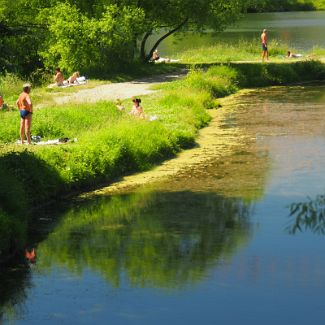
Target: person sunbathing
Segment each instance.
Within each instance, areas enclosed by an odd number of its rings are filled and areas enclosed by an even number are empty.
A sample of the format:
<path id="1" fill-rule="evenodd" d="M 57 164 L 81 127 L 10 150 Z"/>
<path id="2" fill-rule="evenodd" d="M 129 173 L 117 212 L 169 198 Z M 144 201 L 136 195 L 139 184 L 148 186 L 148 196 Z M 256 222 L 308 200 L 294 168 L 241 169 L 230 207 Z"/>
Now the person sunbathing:
<path id="1" fill-rule="evenodd" d="M 151 59 L 149 60 L 152 62 L 159 60 L 160 58 L 158 51 L 159 50 L 155 50 L 152 55 Z"/>
<path id="2" fill-rule="evenodd" d="M 54 79 L 53 77 L 55 84 L 53 85 L 59 86 L 63 86 L 64 84 L 64 78 L 63 74 L 58 66 L 55 70 L 55 74 Z"/>
<path id="3" fill-rule="evenodd" d="M 80 73 L 77 71 L 75 72 L 69 77 L 67 81 L 68 81 L 68 84 L 71 84 L 78 83 L 78 78 L 80 77 Z"/>
<path id="4" fill-rule="evenodd" d="M 287 58 L 299 58 L 303 56 L 302 54 L 295 54 L 290 51 L 287 51 Z"/>

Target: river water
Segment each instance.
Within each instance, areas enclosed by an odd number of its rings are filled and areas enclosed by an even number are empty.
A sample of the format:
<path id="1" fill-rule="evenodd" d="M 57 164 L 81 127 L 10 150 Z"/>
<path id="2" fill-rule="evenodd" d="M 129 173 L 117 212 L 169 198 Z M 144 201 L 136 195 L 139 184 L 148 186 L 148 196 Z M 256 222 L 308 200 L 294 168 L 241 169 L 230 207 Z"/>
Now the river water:
<path id="1" fill-rule="evenodd" d="M 159 47 L 159 51 L 162 56 L 177 57 L 178 54 L 189 49 L 203 47 L 225 42 L 236 43 L 240 40 L 256 41 L 257 46 L 259 46 L 261 32 L 265 27 L 269 32 L 269 40 L 275 39 L 288 45 L 289 47 L 302 52 L 308 52 L 314 47 L 325 47 L 325 38 L 321 36 L 324 34 L 325 26 L 325 11 L 315 12 L 310 12 L 287 12 L 275 13 L 249 14 L 245 16 L 234 25 L 222 32 L 215 33 L 209 32 L 201 35 L 189 33 L 180 36 L 168 37 Z M 155 37 L 153 37 L 150 44 L 153 44 Z"/>
<path id="2" fill-rule="evenodd" d="M 0 324 L 237 324 L 322 324 L 325 314 L 325 303 L 323 297 L 325 286 L 324 232 L 325 228 L 324 200 L 319 196 L 325 194 L 325 86 L 269 87 L 240 94 L 226 100 L 223 107 L 216 112 L 210 126 L 203 130 L 197 146 L 148 174 L 136 175 L 134 180 L 146 178 L 146 182 L 140 183 L 127 179 L 123 187 L 114 186 L 74 200 L 73 204 L 59 206 L 56 211 L 45 211 L 37 217 L 31 231 L 29 251 L 36 250 L 36 263 L 19 263 L 1 272 Z M 307 201 L 310 205 L 296 205 Z"/>

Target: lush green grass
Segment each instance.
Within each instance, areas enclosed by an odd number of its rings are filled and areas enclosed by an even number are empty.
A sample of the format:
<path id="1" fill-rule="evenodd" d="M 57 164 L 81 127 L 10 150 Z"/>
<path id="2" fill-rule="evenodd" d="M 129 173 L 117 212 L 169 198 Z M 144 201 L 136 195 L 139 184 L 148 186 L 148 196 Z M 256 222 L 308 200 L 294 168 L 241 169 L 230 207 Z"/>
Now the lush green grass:
<path id="1" fill-rule="evenodd" d="M 147 169 L 162 160 L 172 156 L 181 149 L 193 145 L 198 128 L 207 124 L 210 118 L 205 109 L 213 107 L 213 96 L 208 92 L 188 89 L 177 94 L 173 91 L 167 91 L 162 95 L 143 98 L 143 105 L 148 116 L 155 114 L 159 118 L 155 121 L 140 120 L 130 116 L 125 112 L 118 111 L 114 104 L 109 102 L 102 102 L 91 104 L 49 107 L 35 110 L 33 117 L 32 133 L 40 135 L 47 139 L 62 137 L 79 138 L 76 143 L 58 146 L 28 146 L 14 145 L 17 139 L 19 124 L 19 117 L 16 111 L 0 112 L 0 167 L 2 179 L 0 186 L 0 194 L 1 202 L 8 202 L 6 206 L 0 205 L 0 221 L 2 226 L 0 230 L 0 252 L 12 247 L 13 235 L 26 227 L 27 211 L 36 204 L 41 204 L 63 193 L 91 186 L 103 181 L 109 181 L 126 173 Z M 131 108 L 131 100 L 124 103 L 128 112 Z M 17 230 L 11 220 L 21 224 Z M 12 233 L 8 232 L 8 228 L 15 229 Z M 22 206 L 17 210 L 12 208 L 16 206 Z M 11 217 L 7 218 L 9 210 Z"/>
<path id="2" fill-rule="evenodd" d="M 62 194 L 112 180 L 127 173 L 145 170 L 176 153 L 183 148 L 193 145 L 198 130 L 209 122 L 210 118 L 206 110 L 218 106 L 218 98 L 229 95 L 241 88 L 283 84 L 316 79 L 325 80 L 325 66 L 318 61 L 301 61 L 288 64 L 275 64 L 247 63 L 219 65 L 201 65 L 201 69 L 193 69 L 185 79 L 162 85 L 163 91 L 143 98 L 143 106 L 148 118 L 143 120 L 134 118 L 127 113 L 131 108 L 131 100 L 125 101 L 126 112 L 119 112 L 112 102 L 101 102 L 94 104 L 51 106 L 35 110 L 33 117 L 32 132 L 46 139 L 62 137 L 78 138 L 78 142 L 56 146 L 27 146 L 15 145 L 18 136 L 19 120 L 18 111 L 0 111 L 0 118 L 0 203 L 0 251 L 5 251 L 18 245 L 23 237 L 16 234 L 23 234 L 31 207 L 44 203 Z M 150 122 L 149 117 L 157 114 L 157 120 Z M 13 90 L 7 89 L 8 98 Z"/>
<path id="3" fill-rule="evenodd" d="M 213 46 L 193 49 L 180 53 L 177 57 L 185 64 L 217 63 L 216 62 L 224 63 L 236 61 L 261 61 L 261 47 L 258 40 L 246 41 L 248 40 L 240 40 L 237 42 L 220 42 Z M 269 44 L 269 54 L 272 61 L 277 60 L 283 60 L 288 50 L 288 46 L 285 44 L 277 40 L 272 40 Z M 290 49 L 294 52 L 296 50 Z"/>

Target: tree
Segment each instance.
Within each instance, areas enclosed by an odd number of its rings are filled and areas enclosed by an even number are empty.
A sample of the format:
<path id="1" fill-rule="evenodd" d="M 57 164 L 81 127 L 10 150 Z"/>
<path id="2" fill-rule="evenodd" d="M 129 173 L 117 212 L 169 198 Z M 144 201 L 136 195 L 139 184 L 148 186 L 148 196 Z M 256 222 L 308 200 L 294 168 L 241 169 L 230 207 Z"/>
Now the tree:
<path id="1" fill-rule="evenodd" d="M 147 62 L 150 58 L 154 50 L 164 39 L 177 32 L 190 30 L 198 32 L 202 32 L 208 29 L 212 29 L 218 31 L 235 22 L 248 7 L 251 7 L 260 0 L 163 0 L 159 1 L 145 0 L 98 0 L 94 1 L 84 0 L 70 0 L 76 7 L 90 15 L 99 15 L 107 5 L 115 5 L 120 8 L 127 7 L 137 8 L 143 11 L 144 16 L 141 20 L 135 17 L 133 22 L 135 28 L 139 25 L 144 26 L 144 32 L 137 35 L 140 45 L 139 51 L 140 53 L 140 58 Z M 155 43 L 147 54 L 146 52 L 147 39 L 156 32 L 162 31 L 166 32 Z"/>
<path id="2" fill-rule="evenodd" d="M 145 32 L 140 43 L 140 57 L 146 61 L 151 57 L 153 52 L 164 39 L 177 32 L 190 30 L 202 32 L 208 29 L 212 29 L 216 31 L 224 29 L 228 25 L 232 24 L 246 10 L 247 6 L 252 4 L 255 0 L 248 1 L 244 0 L 163 0 L 159 1 L 145 0 L 114 0 L 108 2 L 119 4 L 129 4 L 131 3 L 144 11 L 145 15 L 144 26 L 145 24 Z M 155 43 L 149 51 L 149 53 L 146 53 L 146 47 L 148 38 L 155 32 L 161 32 L 165 32 Z"/>
<path id="3" fill-rule="evenodd" d="M 92 71 L 96 70 L 105 71 L 119 64 L 129 62 L 133 60 L 134 41 L 139 33 L 143 33 L 141 24 L 134 25 L 134 21 L 142 21 L 144 16 L 143 10 L 133 7 L 110 5 L 105 6 L 98 17 L 91 16 L 74 5 L 66 3 L 59 3 L 55 7 L 43 10 L 41 15 L 43 23 L 48 23 L 49 32 L 45 48 L 40 53 L 43 58 L 46 67 L 52 67 L 58 65 L 69 73 L 75 70 Z"/>

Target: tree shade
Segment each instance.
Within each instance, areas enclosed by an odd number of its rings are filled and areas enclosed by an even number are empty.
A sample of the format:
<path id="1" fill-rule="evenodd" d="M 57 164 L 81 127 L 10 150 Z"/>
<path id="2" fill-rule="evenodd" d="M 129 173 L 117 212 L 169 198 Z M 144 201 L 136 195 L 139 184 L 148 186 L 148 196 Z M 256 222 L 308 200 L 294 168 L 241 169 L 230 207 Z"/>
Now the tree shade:
<path id="1" fill-rule="evenodd" d="M 42 1 L 38 0 L 18 0 L 14 2 L 7 0 L 0 0 L 0 48 L 1 52 L 0 67 L 0 72 L 8 71 L 28 75 L 38 69 L 44 68 L 52 70 L 59 65 L 69 73 L 75 69 L 102 72 L 116 70 L 122 65 L 131 63 L 139 54 L 142 60 L 147 61 L 154 49 L 167 37 L 173 33 L 188 30 L 201 32 L 206 29 L 221 30 L 236 20 L 254 0 L 250 1 L 240 0 L 163 0 L 159 1 L 143 0 L 71 0 L 67 1 L 57 0 Z M 156 31 L 166 32 L 161 38 L 157 39 L 153 47 L 146 54 L 147 40 Z"/>

